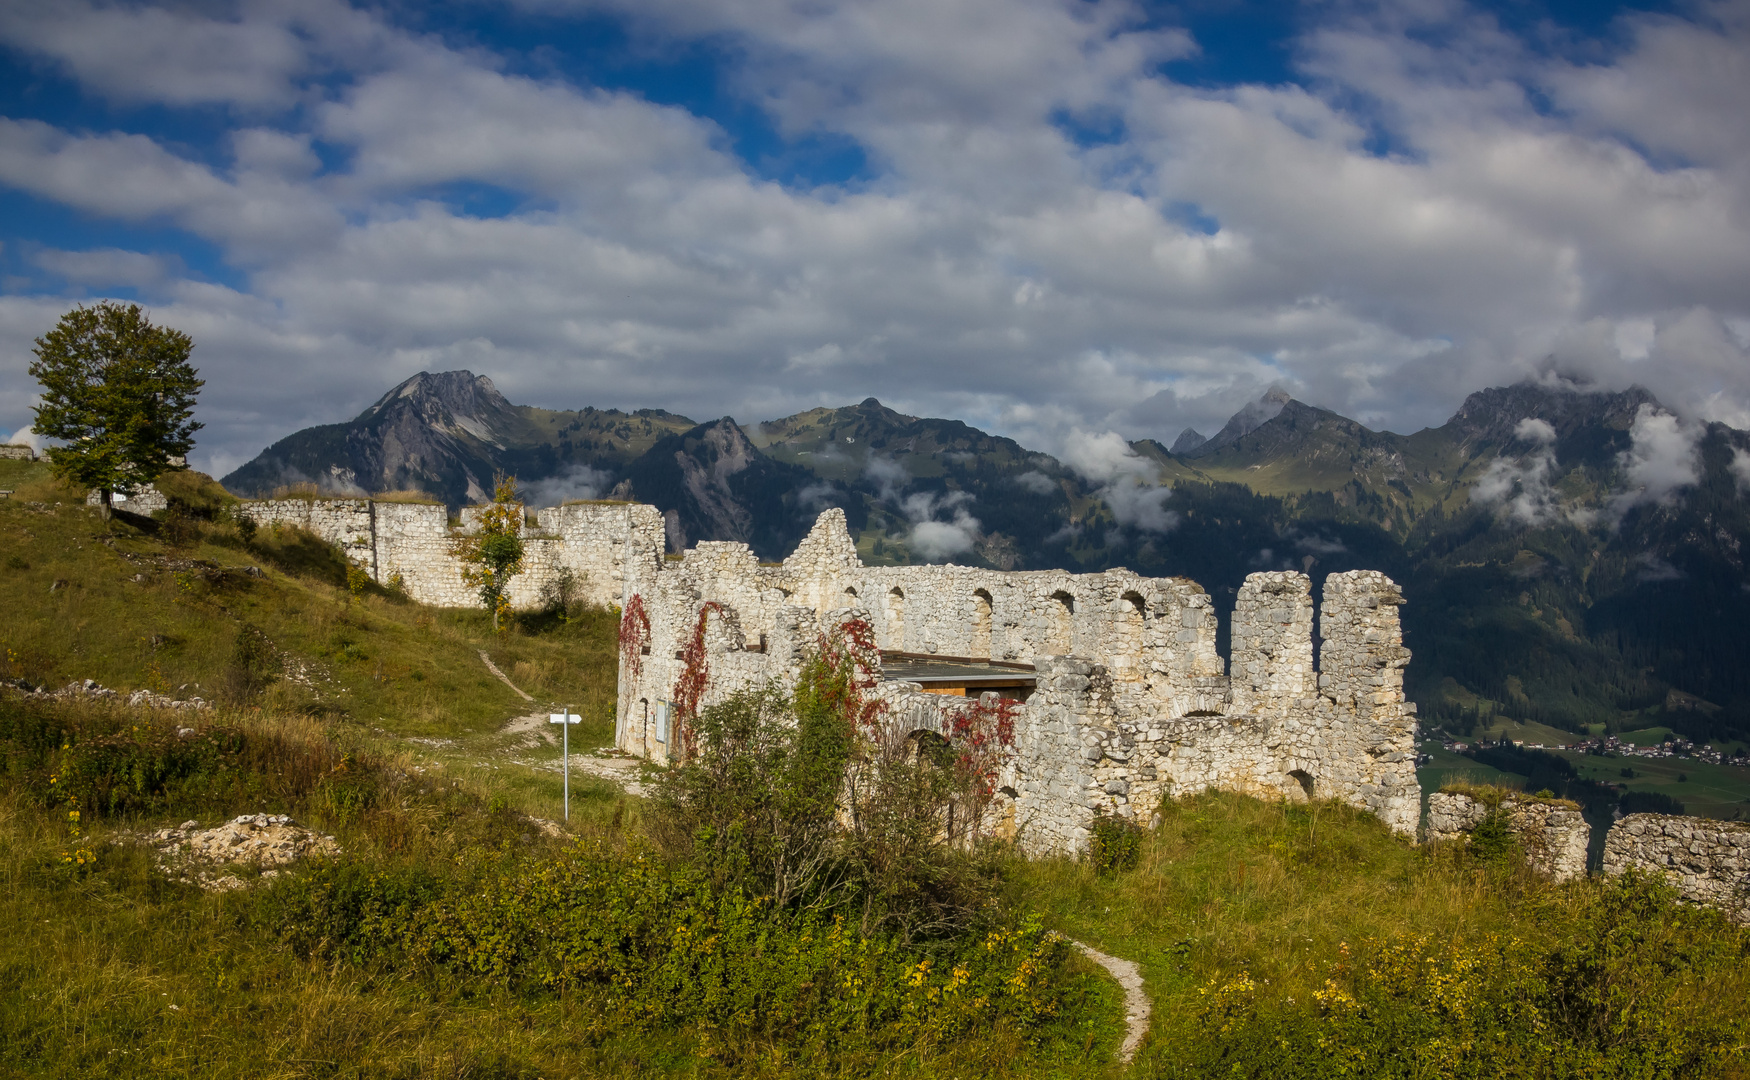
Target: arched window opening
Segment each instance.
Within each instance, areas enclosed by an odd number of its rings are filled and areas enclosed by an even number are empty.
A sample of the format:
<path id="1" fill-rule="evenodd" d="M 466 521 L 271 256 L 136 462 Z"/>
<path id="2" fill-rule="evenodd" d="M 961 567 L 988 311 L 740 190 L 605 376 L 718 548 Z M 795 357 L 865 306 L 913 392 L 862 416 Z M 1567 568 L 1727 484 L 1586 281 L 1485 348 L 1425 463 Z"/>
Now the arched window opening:
<path id="1" fill-rule="evenodd" d="M 1130 591 L 1123 594 L 1117 603 L 1112 631 L 1112 638 L 1107 647 L 1110 668 L 1115 678 L 1133 680 L 1142 677 L 1141 653 L 1143 644 L 1147 607 L 1145 600 L 1139 592 Z"/>
<path id="2" fill-rule="evenodd" d="M 889 591 L 886 600 L 887 648 L 893 651 L 905 651 L 905 597 L 901 588 L 895 587 Z"/>
<path id="3" fill-rule="evenodd" d="M 988 591 L 978 588 L 973 595 L 974 606 L 971 633 L 971 640 L 969 656 L 979 659 L 988 659 L 992 657 L 992 637 L 993 599 Z"/>
<path id="4" fill-rule="evenodd" d="M 1315 780 L 1310 774 L 1303 770 L 1296 770 L 1290 771 L 1289 776 L 1298 783 L 1298 793 L 1292 790 L 1289 796 L 1298 802 L 1312 800 L 1315 796 Z"/>
<path id="5" fill-rule="evenodd" d="M 1064 591 L 1058 591 L 1051 596 L 1047 606 L 1048 620 L 1047 655 L 1069 655 L 1072 650 L 1072 622 L 1075 602 L 1073 596 Z"/>

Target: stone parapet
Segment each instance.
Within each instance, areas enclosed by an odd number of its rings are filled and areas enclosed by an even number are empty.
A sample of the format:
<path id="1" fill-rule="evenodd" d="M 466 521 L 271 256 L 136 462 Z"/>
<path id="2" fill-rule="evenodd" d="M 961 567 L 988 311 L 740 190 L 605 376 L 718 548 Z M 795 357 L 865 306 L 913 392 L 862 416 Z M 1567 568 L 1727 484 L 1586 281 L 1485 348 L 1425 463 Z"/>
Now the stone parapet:
<path id="1" fill-rule="evenodd" d="M 1523 847 L 1527 862 L 1538 871 L 1560 881 L 1585 877 L 1590 828 L 1577 806 L 1569 802 L 1522 798 L 1506 795 L 1499 805 L 1508 817 L 1508 825 Z M 1441 792 L 1429 796 L 1427 838 L 1431 842 L 1465 842 L 1492 809 L 1488 803 L 1463 793 Z"/>
<path id="2" fill-rule="evenodd" d="M 1646 813 L 1629 815 L 1616 822 L 1607 835 L 1603 858 L 1603 871 L 1614 876 L 1632 869 L 1659 873 L 1674 885 L 1685 900 L 1719 909 L 1739 924 L 1750 924 L 1750 824 L 1682 816 Z"/>
<path id="3" fill-rule="evenodd" d="M 0 460 L 17 460 L 32 461 L 36 460 L 36 453 L 32 447 L 25 445 L 0 445 Z"/>

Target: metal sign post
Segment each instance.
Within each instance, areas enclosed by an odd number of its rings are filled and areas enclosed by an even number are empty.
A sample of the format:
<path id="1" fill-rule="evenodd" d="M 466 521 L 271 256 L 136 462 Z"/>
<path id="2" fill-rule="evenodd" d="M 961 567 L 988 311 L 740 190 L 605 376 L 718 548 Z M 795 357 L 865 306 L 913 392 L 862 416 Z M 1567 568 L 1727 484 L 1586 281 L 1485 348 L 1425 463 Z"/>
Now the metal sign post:
<path id="1" fill-rule="evenodd" d="M 581 722 L 581 717 L 569 713 L 569 706 L 566 704 L 564 714 L 550 714 L 549 723 L 562 725 L 562 754 L 564 778 L 564 819 L 569 821 L 569 763 L 568 734 L 570 726 Z"/>

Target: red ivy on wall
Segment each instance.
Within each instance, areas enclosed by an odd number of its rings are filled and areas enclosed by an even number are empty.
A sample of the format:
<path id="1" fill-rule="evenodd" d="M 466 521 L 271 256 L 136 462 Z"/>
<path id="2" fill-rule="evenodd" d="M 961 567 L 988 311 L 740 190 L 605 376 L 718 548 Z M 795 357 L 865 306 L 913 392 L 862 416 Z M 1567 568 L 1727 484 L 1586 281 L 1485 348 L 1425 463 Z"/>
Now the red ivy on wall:
<path id="1" fill-rule="evenodd" d="M 618 640 L 623 668 L 629 671 L 631 679 L 636 680 L 641 672 L 642 656 L 651 638 L 651 626 L 641 594 L 634 594 L 624 608 L 619 629 Z"/>
<path id="2" fill-rule="evenodd" d="M 697 714 L 698 707 L 708 685 L 709 669 L 705 643 L 705 635 L 708 616 L 714 612 L 721 618 L 725 612 L 717 601 L 707 601 L 701 606 L 693 633 L 682 653 L 682 670 L 671 692 L 680 727 L 680 739 L 684 756 L 691 757 L 693 753 L 693 731 L 691 721 Z"/>
<path id="3" fill-rule="evenodd" d="M 993 695 L 988 698 L 982 696 L 948 714 L 948 737 L 957 750 L 956 767 L 964 780 L 973 786 L 976 797 L 987 799 L 991 795 L 998 772 L 1008 752 L 1015 745 L 1016 700 Z"/>

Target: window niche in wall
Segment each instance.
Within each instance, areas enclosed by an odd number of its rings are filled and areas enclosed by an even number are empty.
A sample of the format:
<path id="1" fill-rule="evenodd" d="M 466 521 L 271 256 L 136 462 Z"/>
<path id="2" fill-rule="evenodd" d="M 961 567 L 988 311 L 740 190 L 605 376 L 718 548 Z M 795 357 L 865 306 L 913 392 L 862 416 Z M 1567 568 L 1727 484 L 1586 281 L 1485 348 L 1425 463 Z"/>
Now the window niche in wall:
<path id="1" fill-rule="evenodd" d="M 993 601 L 989 592 L 978 588 L 973 595 L 973 613 L 969 656 L 978 659 L 989 659 L 993 657 L 992 648 Z"/>

